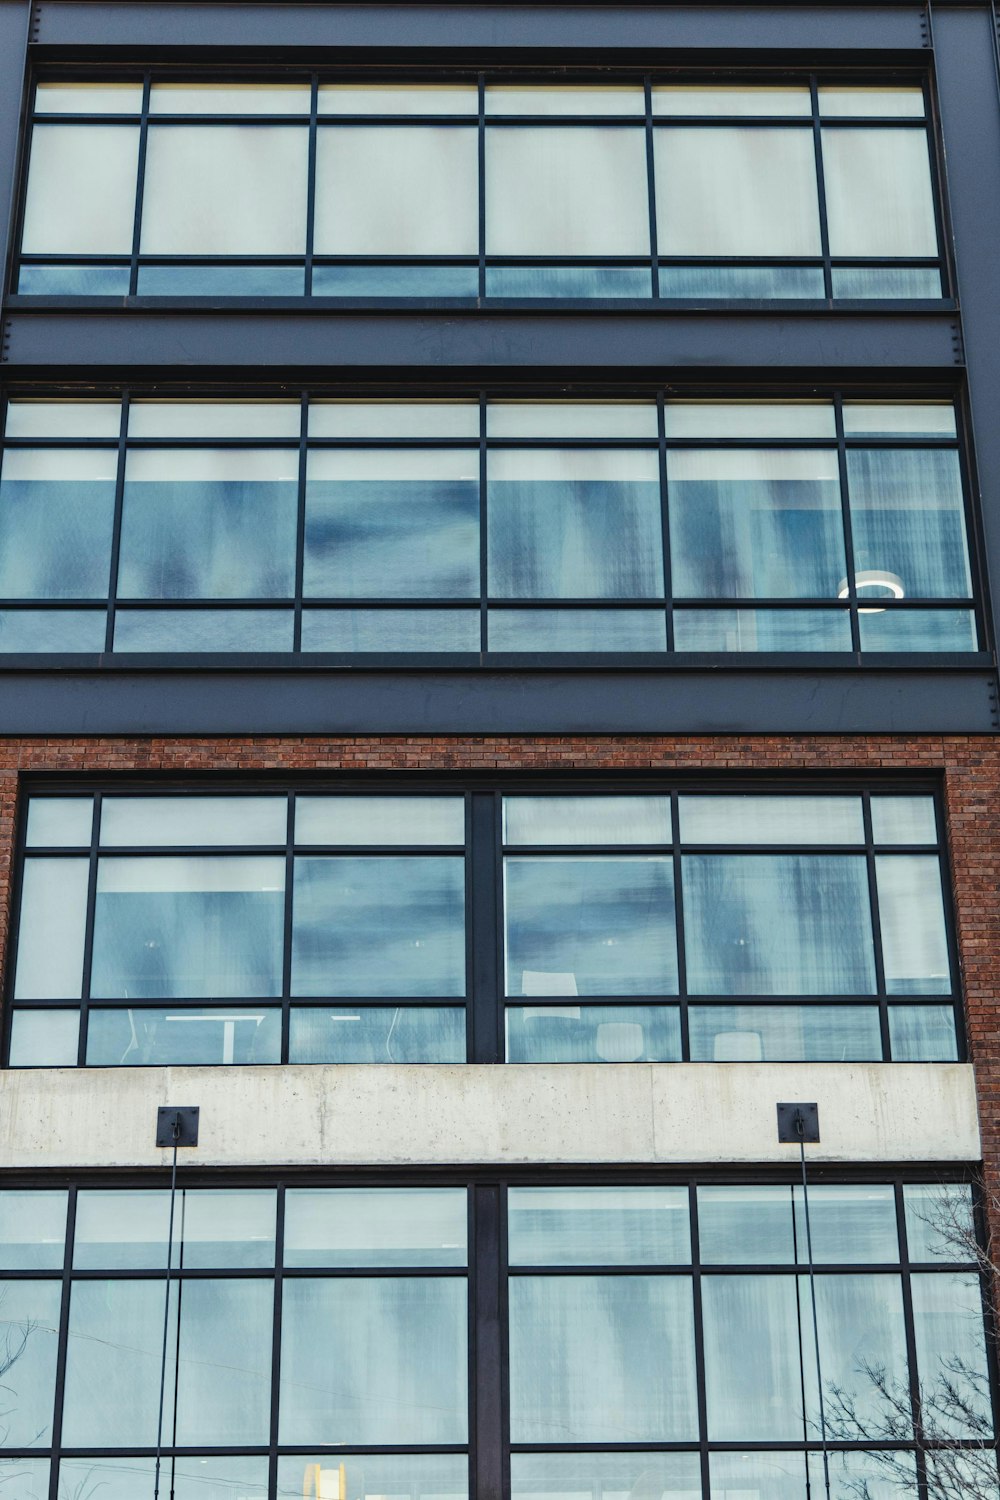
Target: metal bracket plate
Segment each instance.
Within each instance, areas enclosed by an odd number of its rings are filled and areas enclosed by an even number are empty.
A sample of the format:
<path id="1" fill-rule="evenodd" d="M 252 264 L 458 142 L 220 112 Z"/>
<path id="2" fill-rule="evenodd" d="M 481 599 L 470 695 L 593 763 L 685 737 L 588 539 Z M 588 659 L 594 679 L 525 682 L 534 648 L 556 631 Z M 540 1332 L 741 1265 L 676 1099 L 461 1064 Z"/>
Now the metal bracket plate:
<path id="1" fill-rule="evenodd" d="M 156 1146 L 170 1148 L 176 1144 L 179 1147 L 197 1147 L 198 1141 L 200 1108 L 194 1107 L 160 1106 L 157 1111 Z M 177 1131 L 175 1140 L 175 1127 Z"/>
<path id="2" fill-rule="evenodd" d="M 799 1143 L 812 1144 L 819 1143 L 820 1139 L 817 1104 L 813 1102 L 805 1103 L 783 1102 L 777 1104 L 778 1143 Z"/>

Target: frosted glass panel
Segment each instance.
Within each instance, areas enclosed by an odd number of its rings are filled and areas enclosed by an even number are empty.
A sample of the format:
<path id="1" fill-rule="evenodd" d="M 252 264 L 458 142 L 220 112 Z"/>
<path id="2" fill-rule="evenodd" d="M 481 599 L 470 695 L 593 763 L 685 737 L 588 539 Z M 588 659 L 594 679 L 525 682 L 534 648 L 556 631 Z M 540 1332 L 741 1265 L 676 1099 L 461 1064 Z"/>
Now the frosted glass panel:
<path id="1" fill-rule="evenodd" d="M 645 110 L 644 94 L 641 85 L 555 85 L 525 86 L 513 84 L 489 84 L 486 90 L 486 112 L 488 116 L 519 115 L 572 115 L 589 116 L 612 115 L 643 115 Z"/>
<path id="2" fill-rule="evenodd" d="M 321 85 L 318 94 L 318 111 L 320 115 L 461 115 L 476 115 L 478 111 L 478 90 L 474 84 L 434 85 L 393 83 L 389 84 L 341 84 Z"/>
<path id="3" fill-rule="evenodd" d="M 139 114 L 142 106 L 143 85 L 139 82 L 119 83 L 94 83 L 62 81 L 58 82 L 39 82 L 36 88 L 35 113 L 94 114 Z"/>
<path id="4" fill-rule="evenodd" d="M 22 248 L 25 253 L 59 254 L 130 255 L 132 247 L 139 139 L 139 126 L 38 126 L 32 132 L 27 194 L 25 203 Z"/>
<path id="5" fill-rule="evenodd" d="M 844 429 L 847 436 L 899 437 L 956 437 L 956 417 L 954 405 L 950 402 L 930 403 L 891 403 L 849 402 L 843 404 Z"/>
<path id="6" fill-rule="evenodd" d="M 28 401 L 10 400 L 7 405 L 4 431 L 7 438 L 57 438 L 119 439 L 121 408 L 119 402 Z"/>
<path id="7" fill-rule="evenodd" d="M 363 845 L 462 845 L 465 840 L 465 802 L 461 796 L 435 797 L 360 796 L 342 795 L 321 797 L 300 795 L 296 800 L 295 838 L 298 844 Z"/>
<path id="8" fill-rule="evenodd" d="M 29 803 L 26 836 L 26 847 L 90 847 L 93 810 L 93 799 L 76 797 L 32 797 Z"/>
<path id="9" fill-rule="evenodd" d="M 661 610 L 514 609 L 489 611 L 488 642 L 490 651 L 518 653 L 574 653 L 663 652 L 666 648 L 665 618 Z"/>
<path id="10" fill-rule="evenodd" d="M 301 421 L 301 409 L 298 403 L 245 402 L 145 401 L 131 401 L 128 419 L 128 436 L 133 439 L 164 438 L 281 438 L 298 441 Z M 170 457 L 174 461 L 178 456 L 176 452 Z"/>
<path id="11" fill-rule="evenodd" d="M 774 130 L 750 126 L 705 128 L 663 127 L 655 132 L 655 177 L 658 243 L 660 254 L 705 256 L 820 255 L 821 248 L 814 148 L 811 130 L 784 129 Z"/>
<path id="12" fill-rule="evenodd" d="M 824 176 L 831 251 L 834 256 L 936 257 L 938 249 L 927 137 L 922 130 L 887 128 L 873 129 L 826 129 L 823 133 Z"/>
<path id="13" fill-rule="evenodd" d="M 918 87 L 875 87 L 855 85 L 820 86 L 818 91 L 820 115 L 826 117 L 923 117 L 925 110 L 924 91 Z"/>
<path id="14" fill-rule="evenodd" d="M 487 132 L 486 177 L 486 242 L 488 254 L 576 256 L 629 255 L 646 256 L 650 253 L 648 196 L 644 132 L 640 129 L 539 127 L 509 128 Z"/>
<path id="15" fill-rule="evenodd" d="M 860 844 L 864 842 L 864 829 L 860 797 L 762 796 L 681 796 L 679 803 L 681 838 L 687 843 L 768 844 Z"/>
<path id="16" fill-rule="evenodd" d="M 468 1207 L 466 1190 L 421 1188 L 289 1189 L 285 1204 L 285 1265 L 298 1268 L 325 1267 L 462 1266 L 466 1264 Z"/>
<path id="17" fill-rule="evenodd" d="M 78 1010 L 45 1010 L 20 1010 L 12 1016 L 9 1061 L 10 1067 L 43 1066 L 77 1066 L 78 1055 L 80 1014 Z"/>
<path id="18" fill-rule="evenodd" d="M 284 797 L 211 796 L 125 797 L 104 797 L 102 805 L 100 839 L 103 845 L 151 846 L 286 844 L 287 801 Z"/>
<path id="19" fill-rule="evenodd" d="M 654 115 L 710 116 L 809 116 L 811 112 L 810 89 L 802 86 L 724 86 L 685 84 L 654 86 L 652 93 Z"/>
<path id="20" fill-rule="evenodd" d="M 150 113 L 158 114 L 308 115 L 310 111 L 310 89 L 308 84 L 280 84 L 153 83 L 150 96 Z"/>
<path id="21" fill-rule="evenodd" d="M 933 855 L 878 855 L 876 866 L 886 986 L 889 994 L 948 994 L 951 990 L 950 972 L 939 859 Z"/>
<path id="22" fill-rule="evenodd" d="M 78 998 L 81 993 L 88 879 L 88 860 L 84 858 L 33 858 L 25 862 L 22 885 L 14 994 L 17 999 Z"/>
<path id="23" fill-rule="evenodd" d="M 319 130 L 317 143 L 315 247 L 316 254 L 401 255 L 476 255 L 478 251 L 478 136 L 476 130 L 427 126 L 395 127 L 364 127 Z"/>
<path id="24" fill-rule="evenodd" d="M 144 254 L 197 255 L 301 255 L 305 252 L 308 139 L 306 131 L 295 126 L 151 126 L 148 136 L 142 218 L 141 249 Z"/>
<path id="25" fill-rule="evenodd" d="M 664 408 L 666 439 L 713 438 L 735 439 L 742 438 L 824 438 L 836 440 L 836 428 L 833 405 L 829 402 L 683 402 L 667 401 Z"/>
<path id="26" fill-rule="evenodd" d="M 467 438 L 478 442 L 480 427 L 479 403 L 435 401 L 325 402 L 310 402 L 308 417 L 309 438 L 385 438 L 390 439 Z"/>
<path id="27" fill-rule="evenodd" d="M 487 409 L 487 434 L 490 439 L 550 438 L 643 438 L 655 441 L 657 437 L 657 407 L 651 402 L 620 402 L 608 403 L 583 401 L 549 402 L 500 402 L 489 402 Z"/>
<path id="28" fill-rule="evenodd" d="M 519 796 L 504 798 L 504 842 L 511 845 L 640 844 L 670 843 L 671 839 L 670 798 L 665 796 L 548 796 L 540 797 Z"/>

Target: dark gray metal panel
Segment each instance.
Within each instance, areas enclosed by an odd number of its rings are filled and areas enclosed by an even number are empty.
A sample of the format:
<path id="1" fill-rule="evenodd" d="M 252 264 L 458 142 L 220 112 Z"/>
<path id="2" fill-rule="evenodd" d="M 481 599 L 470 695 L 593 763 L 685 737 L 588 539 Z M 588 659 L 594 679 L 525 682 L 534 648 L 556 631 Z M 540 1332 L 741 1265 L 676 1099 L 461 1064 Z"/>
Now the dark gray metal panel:
<path id="1" fill-rule="evenodd" d="M 567 370 L 617 367 L 654 371 L 702 369 L 832 369 L 954 370 L 961 362 L 956 316 L 942 313 L 869 314 L 714 312 L 586 313 L 512 312 L 326 312 L 315 310 L 281 312 L 161 311 L 125 309 L 110 311 L 11 312 L 6 320 L 5 366 L 70 374 L 68 367 L 186 373 L 191 367 L 274 372 L 291 379 L 293 372 L 338 370 L 338 374 L 384 368 Z"/>
<path id="2" fill-rule="evenodd" d="M 987 672 L 762 672 L 662 673 L 622 670 L 614 672 L 373 672 L 145 673 L 141 672 L 0 674 L 0 734 L 146 734 L 691 733 L 838 733 L 991 732 L 997 727 L 995 677 Z"/>
<path id="3" fill-rule="evenodd" d="M 1000 422 L 997 415 L 1000 386 L 1000 274 L 997 257 L 1000 244 L 1000 99 L 991 9 L 934 9 L 934 33 L 939 102 L 961 306 L 983 524 L 983 547 L 994 607 L 994 638 L 1000 640 Z"/>
<path id="4" fill-rule="evenodd" d="M 9 238 L 13 216 L 23 83 L 30 16 L 30 0 L 0 0 L 0 277 L 4 273 L 9 257 Z"/>
<path id="5" fill-rule="evenodd" d="M 41 0 L 38 41 L 50 48 L 98 47 L 104 51 L 218 46 L 274 51 L 335 49 L 339 54 L 367 49 L 429 49 L 438 54 L 460 50 L 542 49 L 575 54 L 715 47 L 733 50 L 833 49 L 838 52 L 877 49 L 904 50 L 925 47 L 920 6 L 642 5 L 606 3 L 602 5 L 424 4 L 179 4 L 139 0 L 127 3 L 62 3 L 58 0 Z"/>

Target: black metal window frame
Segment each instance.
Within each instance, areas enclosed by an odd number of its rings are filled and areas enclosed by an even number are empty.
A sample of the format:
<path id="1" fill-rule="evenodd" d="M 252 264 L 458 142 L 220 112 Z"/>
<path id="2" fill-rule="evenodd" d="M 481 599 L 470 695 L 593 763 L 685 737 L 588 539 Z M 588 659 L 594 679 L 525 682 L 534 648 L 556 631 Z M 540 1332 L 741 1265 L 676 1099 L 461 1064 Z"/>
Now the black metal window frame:
<path id="1" fill-rule="evenodd" d="M 183 1166 L 178 1187 L 273 1189 L 277 1195 L 274 1268 L 176 1269 L 172 1277 L 175 1287 L 196 1279 L 268 1279 L 274 1282 L 269 1441 L 265 1445 L 180 1447 L 164 1442 L 164 1475 L 169 1476 L 171 1456 L 257 1456 L 268 1463 L 268 1494 L 275 1496 L 279 1456 L 334 1459 L 367 1454 L 469 1454 L 470 1496 L 509 1495 L 511 1454 L 688 1453 L 700 1466 L 704 1499 L 710 1495 L 709 1466 L 712 1454 L 763 1452 L 820 1456 L 819 1433 L 798 1441 L 713 1441 L 707 1435 L 707 1380 L 701 1313 L 701 1286 L 711 1276 L 775 1275 L 805 1279 L 809 1271 L 802 1255 L 793 1263 L 702 1264 L 698 1229 L 698 1189 L 705 1187 L 785 1186 L 791 1193 L 802 1178 L 783 1167 L 760 1167 L 738 1173 L 724 1164 L 711 1168 L 534 1168 L 337 1172 L 314 1167 L 307 1172 L 266 1173 L 247 1167 L 221 1174 Z M 345 1441 L 323 1448 L 279 1443 L 282 1286 L 289 1279 L 373 1276 L 467 1278 L 469 1289 L 469 1445 L 356 1445 Z M 695 1359 L 699 1438 L 682 1442 L 511 1444 L 508 1433 L 509 1346 L 508 1285 L 513 1276 L 578 1276 L 596 1274 L 612 1276 L 645 1275 L 691 1278 L 694 1293 Z M 462 1187 L 468 1194 L 468 1267 L 284 1267 L 284 1203 L 286 1190 L 303 1187 Z M 687 1264 L 509 1265 L 506 1194 L 511 1187 L 579 1187 L 674 1186 L 688 1189 L 691 1259 Z M 916 1459 L 919 1500 L 928 1500 L 926 1460 L 936 1447 L 982 1449 L 981 1440 L 928 1438 L 919 1423 L 920 1392 L 910 1275 L 977 1272 L 980 1283 L 995 1428 L 1000 1428 L 995 1325 L 990 1286 L 975 1259 L 910 1259 L 903 1187 L 971 1184 L 975 1235 L 986 1244 L 982 1196 L 968 1168 L 937 1164 L 810 1168 L 812 1185 L 893 1187 L 899 1259 L 869 1263 L 815 1262 L 815 1273 L 843 1276 L 899 1276 L 914 1435 L 901 1441 L 828 1440 L 831 1456 L 889 1446 Z M 0 1271 L 3 1281 L 45 1281 L 61 1287 L 52 1446 L 3 1449 L 4 1460 L 51 1460 L 48 1500 L 59 1500 L 59 1461 L 64 1458 L 145 1458 L 152 1464 L 153 1448 L 68 1448 L 62 1444 L 62 1399 L 66 1380 L 70 1295 L 74 1284 L 106 1280 L 163 1282 L 163 1269 L 73 1268 L 77 1196 L 88 1189 L 167 1190 L 163 1172 L 19 1173 L 7 1174 L 7 1189 L 67 1190 L 67 1228 L 62 1264 L 58 1269 Z"/>
<path id="2" fill-rule="evenodd" d="M 1 659 L 9 666 L 29 668 L 63 664 L 186 669 L 225 666 L 341 667 L 358 664 L 395 669 L 493 667 L 584 669 L 597 666 L 696 668 L 718 664 L 750 670 L 776 665 L 797 669 L 819 666 L 967 667 L 992 660 L 979 535 L 964 401 L 954 391 L 811 386 L 801 391 L 802 400 L 832 403 L 835 438 L 667 438 L 665 413 L 669 404 L 695 400 L 794 401 L 796 390 L 747 387 L 717 393 L 703 387 L 609 391 L 607 387 L 552 391 L 552 401 L 628 400 L 655 405 L 657 438 L 487 437 L 487 416 L 491 402 L 545 401 L 544 388 L 470 387 L 327 392 L 314 388 L 300 393 L 300 430 L 298 438 L 128 438 L 130 402 L 172 398 L 164 387 L 122 386 L 103 393 L 91 386 L 85 394 L 68 387 L 7 390 L 0 421 L 4 449 L 9 452 L 78 449 L 117 454 L 108 600 L 96 598 L 4 598 L 1 611 L 105 611 L 103 655 L 11 652 Z M 293 596 L 122 598 L 117 592 L 128 453 L 206 450 L 299 452 Z M 837 456 L 847 592 L 838 597 L 675 597 L 671 587 L 669 452 L 728 450 L 823 451 Z M 492 596 L 488 593 L 489 453 L 526 450 L 639 451 L 658 454 L 663 595 L 564 597 Z M 309 454 L 350 450 L 478 452 L 479 594 L 467 598 L 427 595 L 403 597 L 307 596 L 304 589 Z M 858 450 L 956 451 L 961 473 L 971 586 L 969 597 L 877 599 L 878 611 L 961 612 L 971 614 L 979 649 L 971 652 L 863 651 L 859 614 L 877 603 L 859 595 L 853 553 L 848 453 Z M 292 617 L 292 650 L 115 652 L 115 618 L 132 611 L 261 612 Z M 479 613 L 479 651 L 303 651 L 303 615 L 312 611 L 349 615 L 354 611 Z M 832 617 L 849 615 L 851 651 L 676 651 L 674 617 L 686 612 L 821 611 Z M 523 611 L 634 611 L 665 622 L 665 651 L 490 651 L 490 615 Z M 309 403 L 351 399 L 389 401 L 449 400 L 479 405 L 479 438 L 348 437 L 309 438 Z M 81 395 L 122 401 L 117 438 L 6 438 L 7 403 L 31 397 L 69 401 Z M 954 404 L 957 437 L 873 436 L 845 433 L 844 402 L 947 401 Z M 272 392 L 245 388 L 206 392 L 203 400 L 267 400 Z M 288 402 L 287 390 L 272 397 Z"/>
<path id="3" fill-rule="evenodd" d="M 123 299 L 142 306 L 218 303 L 218 294 L 143 295 L 139 281 L 142 266 L 302 267 L 302 295 L 225 295 L 226 304 L 267 307 L 362 305 L 476 307 L 485 301 L 491 306 L 592 308 L 705 307 L 705 296 L 661 296 L 660 269 L 738 268 L 811 269 L 822 274 L 822 297 L 710 296 L 709 306 L 719 309 L 776 304 L 808 309 L 831 307 L 939 309 L 954 305 L 954 279 L 950 261 L 942 161 L 930 74 L 900 67 L 807 70 L 687 69 L 641 71 L 629 66 L 559 71 L 512 66 L 496 69 L 371 67 L 349 71 L 290 67 L 279 73 L 202 62 L 198 67 L 164 67 L 145 70 L 45 65 L 31 79 L 15 246 L 20 247 L 33 123 L 124 126 L 139 129 L 139 170 L 131 254 L 117 256 L 14 254 L 9 286 L 14 305 L 120 305 Z M 312 89 L 309 115 L 154 115 L 155 126 L 297 126 L 308 132 L 307 223 L 303 256 L 144 256 L 139 247 L 149 118 L 151 83 L 300 83 Z M 813 129 L 822 248 L 818 256 L 667 257 L 658 253 L 654 172 L 654 132 L 671 124 L 710 129 L 722 126 Z M 486 131 L 526 126 L 631 128 L 645 131 L 651 255 L 647 256 L 488 256 L 486 248 L 485 153 Z M 465 256 L 320 255 L 313 252 L 316 187 L 316 140 L 318 130 L 370 126 L 405 129 L 413 124 L 478 131 L 478 254 Z M 836 257 L 831 254 L 822 162 L 822 131 L 846 128 L 884 128 L 888 126 L 921 130 L 928 141 L 938 252 L 937 257 Z M 378 83 L 427 84 L 465 83 L 478 89 L 478 113 L 467 115 L 321 115 L 317 107 L 321 85 Z M 490 115 L 485 108 L 489 83 L 536 85 L 632 83 L 645 91 L 645 115 Z M 724 86 L 797 85 L 810 88 L 811 114 L 799 116 L 671 115 L 653 109 L 653 89 L 660 84 L 689 82 Z M 313 267 L 464 267 L 470 272 L 470 293 L 463 296 L 313 295 Z M 500 267 L 571 269 L 630 268 L 651 274 L 650 293 L 643 296 L 490 295 L 490 271 Z M 138 114 L 38 114 L 34 108 L 37 82 L 112 82 L 142 84 L 142 108 Z M 818 89 L 833 84 L 920 87 L 925 95 L 923 116 L 820 116 Z M 836 298 L 834 271 L 852 268 L 935 268 L 941 275 L 940 297 Z M 104 296 L 18 293 L 19 271 L 30 266 L 118 266 L 129 273 L 120 291 Z"/>
<path id="4" fill-rule="evenodd" d="M 465 798 L 465 846 L 344 845 L 302 846 L 303 855 L 365 858 L 433 853 L 465 859 L 465 997 L 337 997 L 337 1003 L 369 1009 L 464 1008 L 467 1063 L 501 1064 L 506 1056 L 506 1008 L 526 1005 L 559 1006 L 560 999 L 505 995 L 503 864 L 503 798 L 516 795 L 595 796 L 670 794 L 673 840 L 670 845 L 591 844 L 515 846 L 516 855 L 669 854 L 674 864 L 674 918 L 678 955 L 677 995 L 586 995 L 581 1003 L 625 1010 L 639 1006 L 678 1010 L 681 1042 L 679 1062 L 691 1061 L 688 1011 L 696 1007 L 766 1006 L 773 1009 L 815 1005 L 878 1008 L 883 1063 L 893 1061 L 889 1016 L 892 1006 L 949 1008 L 954 1016 L 957 1062 L 968 1058 L 952 882 L 940 786 L 928 780 L 854 778 L 700 777 L 674 774 L 655 778 L 609 779 L 453 778 L 269 778 L 180 781 L 159 777 L 146 781 L 27 780 L 18 813 L 17 858 L 11 910 L 19 915 L 23 872 L 30 857 L 89 858 L 84 970 L 80 1001 L 14 999 L 19 916 L 12 920 L 7 959 L 2 1055 L 8 1067 L 13 1017 L 25 1011 L 80 1011 L 77 1066 L 86 1066 L 88 1009 L 108 1010 L 264 1006 L 282 1011 L 281 1065 L 289 1062 L 291 1008 L 322 1009 L 330 998 L 291 996 L 295 795 L 453 795 Z M 236 856 L 284 855 L 285 865 L 281 996 L 106 1000 L 90 995 L 102 797 L 286 795 L 288 836 L 284 846 L 110 846 L 103 852 L 115 856 L 214 854 Z M 876 981 L 875 993 L 852 996 L 689 995 L 685 975 L 682 853 L 860 855 L 866 859 Z M 939 862 L 951 984 L 950 993 L 889 996 L 884 973 L 875 868 L 876 846 L 887 853 L 935 855 Z M 679 824 L 679 797 L 694 794 L 858 795 L 862 797 L 865 844 L 681 844 Z M 93 797 L 91 846 L 26 846 L 27 812 L 31 796 Z M 895 794 L 933 798 L 939 840 L 933 845 L 874 844 L 870 797 Z"/>

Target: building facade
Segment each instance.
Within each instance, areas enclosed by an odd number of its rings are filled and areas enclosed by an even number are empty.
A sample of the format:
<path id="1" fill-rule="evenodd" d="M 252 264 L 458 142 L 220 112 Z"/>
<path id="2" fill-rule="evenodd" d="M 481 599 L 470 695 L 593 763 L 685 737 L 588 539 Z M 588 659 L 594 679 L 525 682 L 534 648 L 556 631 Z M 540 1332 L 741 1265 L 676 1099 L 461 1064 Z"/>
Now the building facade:
<path id="1" fill-rule="evenodd" d="M 995 6 L 974 0 L 516 5 L 414 0 L 0 0 L 0 184 L 5 195 L 0 488 L 0 918 L 3 970 L 0 1168 L 0 1497 L 11 1500 L 850 1500 L 996 1500 L 997 1372 L 989 1243 L 1000 1201 L 1000 699 L 996 655 L 1000 566 L 1000 303 L 1000 34 Z M 198 1107 L 197 1145 L 156 1145 L 159 1107 Z"/>

